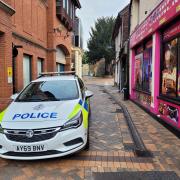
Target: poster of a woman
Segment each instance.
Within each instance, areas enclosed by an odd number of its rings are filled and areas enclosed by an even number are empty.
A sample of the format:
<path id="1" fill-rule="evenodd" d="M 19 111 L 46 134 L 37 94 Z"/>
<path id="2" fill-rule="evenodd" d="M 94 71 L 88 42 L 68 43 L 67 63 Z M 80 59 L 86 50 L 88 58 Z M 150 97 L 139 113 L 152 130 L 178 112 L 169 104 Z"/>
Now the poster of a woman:
<path id="1" fill-rule="evenodd" d="M 164 62 L 164 68 L 162 72 L 162 94 L 174 97 L 176 96 L 176 88 L 177 76 L 176 78 L 177 72 L 177 39 L 175 39 L 165 45 Z"/>
<path id="2" fill-rule="evenodd" d="M 135 88 L 138 89 L 142 89 L 142 68 L 143 54 L 142 53 L 138 55 L 134 58 L 136 59 L 135 64 Z"/>

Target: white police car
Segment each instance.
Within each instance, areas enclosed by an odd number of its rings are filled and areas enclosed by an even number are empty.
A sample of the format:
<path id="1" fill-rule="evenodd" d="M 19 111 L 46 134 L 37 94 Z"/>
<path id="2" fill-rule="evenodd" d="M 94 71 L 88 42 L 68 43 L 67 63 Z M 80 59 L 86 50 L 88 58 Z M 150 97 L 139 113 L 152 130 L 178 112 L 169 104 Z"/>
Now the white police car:
<path id="1" fill-rule="evenodd" d="M 33 81 L 17 96 L 11 96 L 14 100 L 7 109 L 0 113 L 0 157 L 10 159 L 26 160 L 50 158 L 64 156 L 73 153 L 82 149 L 88 147 L 88 122 L 90 109 L 89 98 L 94 94 L 86 89 L 81 79 L 74 75 L 68 75 L 60 73 L 44 73 L 43 76 Z"/>

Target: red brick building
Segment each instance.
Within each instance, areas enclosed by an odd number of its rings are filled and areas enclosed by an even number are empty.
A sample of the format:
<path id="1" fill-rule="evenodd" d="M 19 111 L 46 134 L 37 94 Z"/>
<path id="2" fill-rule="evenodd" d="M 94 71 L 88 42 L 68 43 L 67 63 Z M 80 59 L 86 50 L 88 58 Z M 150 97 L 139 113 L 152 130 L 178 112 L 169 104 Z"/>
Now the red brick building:
<path id="1" fill-rule="evenodd" d="M 0 109 L 4 109 L 8 102 L 10 97 L 13 93 L 18 92 L 32 80 L 36 78 L 40 72 L 44 71 L 71 70 L 71 54 L 73 31 L 73 25 L 75 17 L 75 12 L 76 8 L 80 8 L 81 6 L 78 0 L 7 0 L 0 0 L 0 72 Z"/>

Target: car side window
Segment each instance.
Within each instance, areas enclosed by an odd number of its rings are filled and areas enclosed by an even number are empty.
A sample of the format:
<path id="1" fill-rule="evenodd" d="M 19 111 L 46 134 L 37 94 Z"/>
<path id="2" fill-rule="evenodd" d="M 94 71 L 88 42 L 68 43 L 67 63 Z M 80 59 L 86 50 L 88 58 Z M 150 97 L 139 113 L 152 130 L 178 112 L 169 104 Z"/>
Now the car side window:
<path id="1" fill-rule="evenodd" d="M 79 77 L 78 80 L 81 92 L 82 96 L 82 98 L 84 98 L 85 92 L 85 87 L 83 82 Z"/>

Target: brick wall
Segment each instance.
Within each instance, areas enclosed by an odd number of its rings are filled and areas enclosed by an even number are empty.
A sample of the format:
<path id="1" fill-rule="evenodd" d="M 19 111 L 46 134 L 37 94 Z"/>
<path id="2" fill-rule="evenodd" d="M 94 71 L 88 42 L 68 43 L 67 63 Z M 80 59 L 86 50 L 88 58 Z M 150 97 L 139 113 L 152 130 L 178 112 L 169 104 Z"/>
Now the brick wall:
<path id="1" fill-rule="evenodd" d="M 123 15 L 122 13 L 123 23 L 123 43 L 124 45 L 125 40 L 126 42 L 129 37 L 129 6 L 127 6 L 126 9 L 125 8 Z"/>
<path id="2" fill-rule="evenodd" d="M 56 1 L 54 0 L 45 1 L 39 0 L 4 0 L 4 2 L 10 5 L 16 12 L 12 17 L 7 13 L 3 10 L 0 9 L 0 70 L 0 111 L 5 108 L 10 101 L 10 97 L 13 92 L 13 83 L 8 84 L 8 78 L 7 71 L 8 67 L 12 67 L 12 43 L 15 45 L 21 46 L 23 47 L 18 49 L 18 56 L 14 58 L 15 64 L 15 70 L 14 74 L 15 82 L 15 88 L 16 92 L 22 91 L 23 85 L 23 58 L 24 54 L 31 56 L 31 72 L 32 80 L 37 78 L 37 62 L 38 58 L 43 58 L 43 71 L 56 71 L 56 47 L 59 46 L 64 52 L 66 56 L 66 63 L 65 70 L 71 70 L 71 57 L 72 37 L 72 33 L 68 31 L 66 27 L 59 20 L 56 15 Z M 61 31 L 57 31 L 58 28 Z"/>
<path id="3" fill-rule="evenodd" d="M 47 4 L 40 0 L 12 0 L 11 5 L 16 11 L 12 18 L 13 28 L 13 37 L 12 41 L 14 45 L 22 46 L 23 47 L 18 49 L 18 56 L 14 59 L 15 61 L 15 88 L 16 92 L 18 92 L 22 90 L 23 86 L 23 57 L 25 54 L 30 56 L 31 58 L 31 76 L 32 80 L 37 78 L 38 74 L 37 73 L 37 62 L 38 58 L 42 58 L 43 60 L 43 70 L 47 72 L 47 7 L 48 9 Z"/>
<path id="4" fill-rule="evenodd" d="M 8 83 L 8 72 L 7 74 L 8 67 L 12 67 L 12 42 L 11 29 L 12 25 L 11 22 L 11 16 L 6 12 L 2 9 L 0 9 L 0 17 L 1 15 L 0 22 L 0 110 L 5 108 L 6 106 L 10 101 L 9 102 L 9 97 L 12 93 L 12 84 L 10 83 Z"/>
<path id="5" fill-rule="evenodd" d="M 48 21 L 49 23 L 47 24 L 48 34 L 48 48 L 52 49 L 51 50 L 48 55 L 48 71 L 53 71 L 56 67 L 56 61 L 51 61 L 56 57 L 56 53 L 55 49 L 57 48 L 58 45 L 62 49 L 66 56 L 66 63 L 65 70 L 71 70 L 71 58 L 72 38 L 72 34 L 70 31 L 69 33 L 66 27 L 65 27 L 57 17 L 56 14 L 56 1 L 48 1 Z"/>

